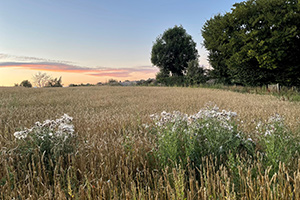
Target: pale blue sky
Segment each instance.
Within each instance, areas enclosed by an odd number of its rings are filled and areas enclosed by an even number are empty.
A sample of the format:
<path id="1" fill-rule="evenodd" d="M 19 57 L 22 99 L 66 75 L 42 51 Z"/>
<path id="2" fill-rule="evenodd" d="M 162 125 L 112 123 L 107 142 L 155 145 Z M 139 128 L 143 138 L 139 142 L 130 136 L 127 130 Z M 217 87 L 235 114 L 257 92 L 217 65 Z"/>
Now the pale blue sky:
<path id="1" fill-rule="evenodd" d="M 150 55 L 152 45 L 158 35 L 162 34 L 167 29 L 181 24 L 193 38 L 196 43 L 200 56 L 200 64 L 207 65 L 205 50 L 202 45 L 201 29 L 206 20 L 219 13 L 229 12 L 234 2 L 242 2 L 235 0 L 213 0 L 209 1 L 199 0 L 189 0 L 185 1 L 173 0 L 109 0 L 105 1 L 101 0 L 0 0 L 0 55 L 0 62 L 20 60 L 20 56 L 25 57 L 34 57 L 40 59 L 60 61 L 67 61 L 81 67 L 126 68 L 137 68 L 141 66 L 151 66 Z"/>

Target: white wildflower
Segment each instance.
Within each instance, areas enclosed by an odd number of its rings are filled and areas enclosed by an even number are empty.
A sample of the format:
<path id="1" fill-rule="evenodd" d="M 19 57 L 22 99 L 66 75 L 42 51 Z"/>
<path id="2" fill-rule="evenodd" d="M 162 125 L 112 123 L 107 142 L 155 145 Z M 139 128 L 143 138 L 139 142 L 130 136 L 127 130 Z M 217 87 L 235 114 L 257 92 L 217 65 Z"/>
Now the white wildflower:
<path id="1" fill-rule="evenodd" d="M 23 139 L 27 137 L 27 132 L 25 131 L 18 131 L 20 132 L 15 132 L 14 135 L 17 139 Z"/>
<path id="2" fill-rule="evenodd" d="M 269 130 L 267 130 L 264 135 L 266 136 L 271 135 L 271 131 Z"/>
<path id="3" fill-rule="evenodd" d="M 73 118 L 65 114 L 60 118 L 55 120 L 46 120 L 42 123 L 37 121 L 33 127 L 29 129 L 25 128 L 25 130 L 23 131 L 15 132 L 14 135 L 17 139 L 22 139 L 26 138 L 29 134 L 36 134 L 43 140 L 45 135 L 41 135 L 41 133 L 43 133 L 45 129 L 45 127 L 48 132 L 48 135 L 52 137 L 53 136 L 62 136 L 67 137 L 71 136 L 74 132 L 74 127 L 71 123 L 73 119 Z"/>

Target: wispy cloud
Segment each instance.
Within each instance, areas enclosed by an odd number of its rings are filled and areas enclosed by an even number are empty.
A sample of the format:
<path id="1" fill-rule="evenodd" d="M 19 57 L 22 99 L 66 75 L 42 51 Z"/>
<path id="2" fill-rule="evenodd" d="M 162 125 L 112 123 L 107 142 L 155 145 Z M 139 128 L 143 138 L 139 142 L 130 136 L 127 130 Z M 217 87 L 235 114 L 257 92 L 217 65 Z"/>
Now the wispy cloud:
<path id="1" fill-rule="evenodd" d="M 34 57 L 28 56 L 19 56 L 8 54 L 6 54 L 0 53 L 0 61 L 3 60 L 8 60 L 12 61 L 11 60 L 20 62 L 22 61 L 27 62 L 25 61 L 34 62 L 38 62 L 36 61 L 43 62 L 47 62 L 64 63 L 74 63 L 70 61 L 64 61 L 54 60 L 43 58 Z"/>
<path id="2" fill-rule="evenodd" d="M 110 68 L 98 67 L 94 68 L 88 67 L 84 67 L 76 65 L 71 62 L 62 61 L 58 61 L 52 60 L 33 57 L 18 56 L 14 56 L 5 54 L 0 54 L 0 68 L 19 68 L 23 69 L 43 71 L 56 72 L 79 73 L 83 73 L 87 75 L 93 76 L 106 77 L 130 77 L 132 73 L 138 72 L 145 74 L 155 74 L 158 70 L 157 68 L 150 66 L 144 66 L 128 68 Z M 12 59 L 14 61 L 8 61 Z"/>

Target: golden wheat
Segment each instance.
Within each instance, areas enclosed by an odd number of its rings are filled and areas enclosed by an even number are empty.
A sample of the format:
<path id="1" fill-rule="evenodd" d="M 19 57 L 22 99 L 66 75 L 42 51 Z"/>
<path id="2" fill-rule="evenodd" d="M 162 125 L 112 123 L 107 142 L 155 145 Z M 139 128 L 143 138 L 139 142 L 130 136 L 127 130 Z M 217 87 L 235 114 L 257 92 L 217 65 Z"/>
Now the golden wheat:
<path id="1" fill-rule="evenodd" d="M 45 88 L 41 89 L 13 88 L 0 88 L 0 146 L 1 150 L 0 159 L 0 198 L 7 199 L 120 199 L 237 199 L 299 199 L 300 165 L 293 175 L 289 175 L 284 165 L 280 166 L 280 171 L 269 180 L 268 174 L 261 174 L 253 180 L 249 171 L 261 163 L 255 163 L 251 166 L 244 166 L 239 172 L 241 177 L 239 187 L 243 193 L 237 194 L 234 190 L 233 181 L 225 168 L 215 169 L 213 161 L 206 161 L 207 165 L 197 171 L 190 169 L 186 171 L 179 166 L 173 169 L 167 169 L 163 172 L 155 170 L 157 164 L 148 162 L 155 140 L 140 125 L 144 123 L 148 123 L 150 114 L 176 110 L 193 115 L 208 102 L 213 102 L 223 109 L 237 112 L 240 120 L 243 121 L 243 128 L 250 131 L 254 125 L 254 121 L 265 120 L 276 112 L 284 117 L 286 122 L 293 130 L 299 128 L 300 120 L 300 103 L 295 102 L 281 101 L 275 97 L 269 96 L 236 93 L 228 91 L 194 88 L 140 87 L 85 87 L 83 88 Z M 42 121 L 48 119 L 54 119 L 66 113 L 74 118 L 74 125 L 81 141 L 77 152 L 69 158 L 67 172 L 62 166 L 63 161 L 56 162 L 53 174 L 54 184 L 44 170 L 43 158 L 37 163 L 32 162 L 25 167 L 18 164 L 21 158 L 11 155 L 9 150 L 15 147 L 13 133 L 25 127 L 31 127 L 37 121 Z M 183 178 L 186 173 L 190 174 L 188 181 Z"/>

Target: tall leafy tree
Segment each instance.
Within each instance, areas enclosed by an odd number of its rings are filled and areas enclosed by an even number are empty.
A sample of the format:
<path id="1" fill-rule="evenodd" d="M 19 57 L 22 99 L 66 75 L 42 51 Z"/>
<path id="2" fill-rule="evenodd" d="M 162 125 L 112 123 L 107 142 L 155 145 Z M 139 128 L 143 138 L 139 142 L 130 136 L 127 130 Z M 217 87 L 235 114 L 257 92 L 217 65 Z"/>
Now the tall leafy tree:
<path id="1" fill-rule="evenodd" d="M 300 86 L 300 16 L 300 6 L 297 0 L 248 0 L 234 5 L 231 13 L 216 16 L 206 22 L 202 30 L 202 34 L 204 38 L 204 45 L 209 51 L 209 59 L 212 66 L 219 79 L 223 79 L 221 72 L 226 71 L 225 77 L 229 78 L 231 82 L 241 83 L 245 85 L 260 85 L 272 83 L 279 83 L 283 85 L 293 85 Z"/>
<path id="2" fill-rule="evenodd" d="M 231 78 L 228 67 L 225 62 L 230 56 L 229 42 L 230 36 L 229 38 L 229 33 L 233 31 L 233 27 L 231 25 L 231 19 L 228 13 L 224 15 L 217 15 L 212 18 L 205 23 L 202 30 L 202 35 L 204 39 L 203 44 L 209 52 L 208 58 L 211 65 L 214 69 L 210 74 L 212 78 L 216 78 L 219 82 L 227 84 L 231 82 Z"/>
<path id="3" fill-rule="evenodd" d="M 189 62 L 188 65 L 187 71 L 185 79 L 186 79 L 186 83 L 189 85 L 194 85 L 202 83 L 205 83 L 207 80 L 207 75 L 206 77 L 207 69 L 206 71 L 203 67 L 199 66 L 199 61 L 197 60 L 193 60 Z"/>
<path id="4" fill-rule="evenodd" d="M 196 44 L 191 37 L 182 26 L 175 26 L 175 27 L 168 29 L 161 35 L 157 38 L 153 45 L 151 55 L 151 62 L 156 66 L 160 68 L 160 77 L 177 76 L 183 76 L 188 66 L 189 61 L 197 59 L 198 53 L 196 48 Z"/>

